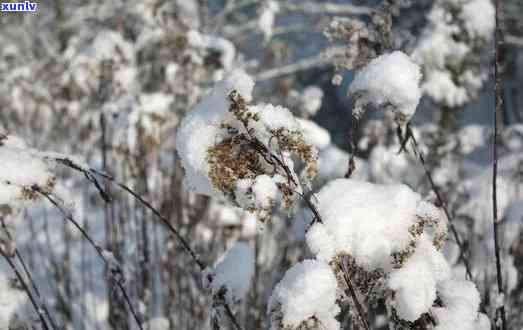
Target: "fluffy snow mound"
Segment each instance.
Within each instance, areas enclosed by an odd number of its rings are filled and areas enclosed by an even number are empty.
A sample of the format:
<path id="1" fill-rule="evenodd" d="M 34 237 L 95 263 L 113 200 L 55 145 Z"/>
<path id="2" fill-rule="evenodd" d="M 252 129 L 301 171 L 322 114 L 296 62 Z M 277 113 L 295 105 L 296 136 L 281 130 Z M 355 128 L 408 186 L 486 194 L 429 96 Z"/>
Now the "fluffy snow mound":
<path id="1" fill-rule="evenodd" d="M 322 222 L 316 222 L 309 229 L 306 235 L 307 244 L 318 259 L 328 262 L 338 262 L 336 257 L 349 255 L 363 274 L 370 274 L 379 271 L 379 277 L 385 278 L 384 285 L 396 293 L 391 302 L 399 318 L 409 321 L 415 321 L 423 314 L 429 311 L 437 297 L 437 285 L 450 277 L 450 267 L 440 250 L 446 236 L 446 222 L 441 211 L 405 185 L 382 185 L 348 179 L 339 179 L 329 183 L 317 193 L 318 207 Z M 430 236 L 425 226 L 432 226 Z"/>
<path id="2" fill-rule="evenodd" d="M 438 251 L 427 237 L 423 235 L 418 242 L 414 253 L 401 268 L 395 270 L 391 273 L 387 284 L 389 288 L 395 291 L 394 306 L 400 318 L 409 321 L 416 321 L 421 315 L 429 310 L 436 298 L 437 283 L 450 278 L 450 267 L 441 252 Z"/>
<path id="3" fill-rule="evenodd" d="M 419 86 L 421 75 L 419 66 L 411 60 L 409 56 L 399 51 L 396 51 L 389 54 L 385 54 L 374 59 L 357 74 L 349 89 L 349 93 L 356 98 L 355 115 L 358 116 L 364 112 L 363 107 L 369 103 L 376 107 L 389 107 L 395 112 L 397 121 L 406 122 L 413 116 L 421 96 L 421 91 Z"/>
<path id="4" fill-rule="evenodd" d="M 307 236 L 307 242 L 312 252 L 316 254 L 321 259 L 331 261 L 336 255 L 347 254 L 355 258 L 356 263 L 369 271 L 380 269 L 387 271 L 391 270 L 394 262 L 393 253 L 400 253 L 409 249 L 410 244 L 415 237 L 411 233 L 412 228 L 416 225 L 419 207 L 429 207 L 426 202 L 422 201 L 421 196 L 405 185 L 382 185 L 348 179 L 337 179 L 327 184 L 317 195 L 319 212 L 322 218 L 323 223 L 316 222 L 309 230 Z"/>
<path id="5" fill-rule="evenodd" d="M 449 330 L 458 328 L 466 330 L 486 330 L 490 329 L 490 323 L 487 316 L 478 312 L 480 301 L 481 303 L 479 292 L 473 283 L 469 281 L 452 280 L 448 280 L 438 284 L 438 292 L 444 307 L 432 307 L 431 312 L 435 319 L 437 324 L 434 330 Z"/>
<path id="6" fill-rule="evenodd" d="M 294 329 L 298 327 L 302 324 L 309 324 L 309 322 L 317 322 L 317 328 L 321 329 L 334 330 L 339 329 L 339 324 L 335 317 L 339 312 L 339 308 L 336 304 L 336 294 L 337 284 L 335 276 L 328 264 L 321 261 L 313 260 L 305 260 L 291 267 L 285 274 L 274 290 L 269 302 L 269 312 L 272 316 L 271 329 L 289 328 Z"/>

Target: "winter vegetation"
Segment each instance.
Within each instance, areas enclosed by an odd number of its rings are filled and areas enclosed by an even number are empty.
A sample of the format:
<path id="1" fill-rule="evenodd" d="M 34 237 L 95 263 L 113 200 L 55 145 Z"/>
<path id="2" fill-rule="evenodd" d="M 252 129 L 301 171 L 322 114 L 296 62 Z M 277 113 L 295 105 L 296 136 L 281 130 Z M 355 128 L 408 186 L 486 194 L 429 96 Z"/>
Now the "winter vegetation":
<path id="1" fill-rule="evenodd" d="M 117 330 L 229 329 L 307 330 L 376 329 L 490 330 L 523 329 L 523 46 L 523 4 L 517 0 L 205 0 L 123 0 L 40 1 L 36 13 L 1 13 L 0 24 L 0 330 L 112 329 Z"/>

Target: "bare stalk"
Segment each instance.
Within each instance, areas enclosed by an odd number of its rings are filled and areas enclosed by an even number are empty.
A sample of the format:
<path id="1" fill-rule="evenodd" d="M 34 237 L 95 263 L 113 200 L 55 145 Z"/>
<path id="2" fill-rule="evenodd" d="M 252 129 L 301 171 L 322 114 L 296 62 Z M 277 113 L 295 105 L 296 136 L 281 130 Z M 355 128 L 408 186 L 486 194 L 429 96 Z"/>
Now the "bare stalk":
<path id="1" fill-rule="evenodd" d="M 498 126 L 498 114 L 502 112 L 503 98 L 503 93 L 501 84 L 502 80 L 502 76 L 500 68 L 501 62 L 500 49 L 503 44 L 500 17 L 502 8 L 501 4 L 501 0 L 496 0 L 495 4 L 496 6 L 496 26 L 494 39 L 495 45 L 495 59 L 494 68 L 495 90 L 494 128 L 493 153 L 493 167 L 492 194 L 493 216 L 493 235 L 495 251 L 498 294 L 503 297 L 504 293 L 500 251 L 498 232 L 499 221 L 498 216 L 497 191 L 498 154 L 497 145 L 499 135 Z M 496 306 L 496 314 L 495 325 L 496 329 L 500 329 L 498 320 L 501 316 L 501 329 L 506 330 L 506 313 L 504 303 L 500 306 Z"/>
<path id="2" fill-rule="evenodd" d="M 144 199 L 137 193 L 133 190 L 124 184 L 118 181 L 113 177 L 109 175 L 93 169 L 90 169 L 91 172 L 98 175 L 121 188 L 132 196 L 159 218 L 164 224 L 175 236 L 183 246 L 188 253 L 199 267 L 200 271 L 204 271 L 206 267 L 196 253 L 190 246 L 188 242 L 170 222 L 155 208 L 149 202 Z M 226 314 L 237 330 L 241 330 L 242 329 L 232 311 L 232 310 L 225 300 L 222 304 L 226 310 Z"/>
<path id="3" fill-rule="evenodd" d="M 343 278 L 347 286 L 347 290 L 353 301 L 356 307 L 357 313 L 358 311 L 360 321 L 365 329 L 368 330 L 370 329 L 364 310 L 358 299 L 351 280 L 349 274 L 346 263 L 346 258 L 342 257 L 340 261 L 340 266 L 343 273 Z"/>
<path id="4" fill-rule="evenodd" d="M 59 329 L 56 322 L 53 317 L 44 301 L 43 301 L 39 290 L 23 258 L 18 249 L 15 246 L 14 252 L 15 256 L 21 264 L 25 274 L 34 292 L 39 299 L 42 308 L 46 314 L 52 329 Z M 0 218 L 1 225 L 7 237 L 10 241 L 14 242 L 12 237 L 6 226 L 3 218 Z"/>
<path id="5" fill-rule="evenodd" d="M 411 141 L 411 145 L 414 152 L 417 156 L 423 168 L 425 174 L 428 180 L 432 190 L 435 194 L 439 204 L 443 210 L 454 238 L 458 246 L 460 251 L 459 258 L 463 263 L 465 267 L 466 273 L 468 278 L 472 280 L 473 279 L 471 271 L 469 262 L 465 256 L 465 248 L 463 243 L 452 221 L 452 218 L 448 209 L 447 205 L 442 196 L 438 188 L 433 180 L 432 176 L 426 164 L 424 156 L 418 146 L 418 143 L 411 129 L 410 125 L 407 125 L 407 130 L 405 140 L 405 144 L 408 139 L 412 140 Z"/>
<path id="6" fill-rule="evenodd" d="M 80 232 L 82 235 L 90 244 L 96 251 L 99 256 L 103 261 L 109 270 L 110 277 L 119 288 L 128 306 L 130 311 L 134 318 L 140 330 L 143 330 L 142 323 L 135 310 L 132 304 L 129 296 L 126 291 L 121 279 L 116 278 L 118 274 L 123 274 L 118 265 L 112 265 L 103 253 L 103 249 L 99 246 L 79 224 L 72 216 L 69 212 L 65 211 L 58 201 L 53 198 L 53 196 L 36 186 L 32 187 L 34 192 L 38 193 L 44 197 L 60 211 L 66 220 L 70 221 Z M 113 268 L 118 267 L 115 269 Z"/>
<path id="7" fill-rule="evenodd" d="M 39 305 L 28 286 L 24 279 L 22 275 L 19 271 L 11 258 L 4 250 L 5 249 L 0 248 L 0 253 L 8 263 L 11 269 L 12 269 L 23 288 L 29 298 L 32 305 L 35 311 L 38 315 L 42 324 L 44 330 L 49 330 L 49 328 L 43 314 L 43 309 Z"/>
<path id="8" fill-rule="evenodd" d="M 124 184 L 118 181 L 113 177 L 105 173 L 92 169 L 89 170 L 121 188 L 131 195 L 136 199 L 143 205 L 157 216 L 164 224 L 176 237 L 198 266 L 199 266 L 200 270 L 204 270 L 206 266 L 200 259 L 194 250 L 190 246 L 186 239 L 181 235 L 177 229 L 172 226 L 166 217 L 165 217 L 147 201 L 140 196 L 140 195 Z"/>

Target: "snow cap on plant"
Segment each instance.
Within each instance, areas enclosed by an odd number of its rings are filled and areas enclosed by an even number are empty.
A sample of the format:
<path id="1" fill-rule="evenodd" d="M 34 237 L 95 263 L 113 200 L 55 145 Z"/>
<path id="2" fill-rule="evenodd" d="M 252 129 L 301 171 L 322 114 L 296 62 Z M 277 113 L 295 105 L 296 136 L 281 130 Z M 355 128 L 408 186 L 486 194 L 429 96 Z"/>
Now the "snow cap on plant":
<path id="1" fill-rule="evenodd" d="M 409 56 L 399 51 L 396 51 L 391 53 L 382 55 L 374 59 L 358 71 L 349 89 L 349 93 L 354 99 L 354 115 L 357 117 L 361 116 L 365 111 L 364 107 L 369 105 L 386 110 L 391 110 L 395 115 L 395 120 L 400 124 L 407 123 L 414 114 L 421 97 L 421 90 L 419 86 L 421 75 L 419 66 L 411 60 Z"/>
<path id="2" fill-rule="evenodd" d="M 400 320 L 415 321 L 424 313 L 428 312 L 436 298 L 437 284 L 450 277 L 450 268 L 440 251 L 446 236 L 446 222 L 440 210 L 405 185 L 382 185 L 347 179 L 338 179 L 329 183 L 317 193 L 318 206 L 321 222 L 317 221 L 309 229 L 306 236 L 308 246 L 318 259 L 334 264 L 341 262 L 342 258 L 348 256 L 351 263 L 352 275 L 356 287 L 363 292 L 368 293 L 368 288 L 380 283 L 384 284 L 386 289 L 396 292 L 393 305 Z M 385 282 L 380 282 L 379 278 L 384 278 Z"/>
<path id="3" fill-rule="evenodd" d="M 223 196 L 244 209 L 257 213 L 261 219 L 267 218 L 273 207 L 281 201 L 285 207 L 290 207 L 296 199 L 297 193 L 302 191 L 302 182 L 307 182 L 313 179 L 316 174 L 316 150 L 304 140 L 300 126 L 288 109 L 268 104 L 250 105 L 254 82 L 244 71 L 236 70 L 215 85 L 211 92 L 182 120 L 177 136 L 177 149 L 186 172 L 185 182 L 189 188 L 198 193 L 214 196 Z M 304 171 L 300 177 L 295 171 L 295 160 L 300 160 L 304 165 Z"/>

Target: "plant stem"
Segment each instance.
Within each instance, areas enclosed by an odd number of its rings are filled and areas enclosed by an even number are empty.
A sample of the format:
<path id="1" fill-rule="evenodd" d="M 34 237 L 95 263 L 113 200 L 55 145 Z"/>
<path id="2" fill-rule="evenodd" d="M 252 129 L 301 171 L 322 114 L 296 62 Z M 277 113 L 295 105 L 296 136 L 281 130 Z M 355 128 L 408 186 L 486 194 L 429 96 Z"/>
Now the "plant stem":
<path id="1" fill-rule="evenodd" d="M 493 169 L 492 194 L 493 216 L 493 235 L 495 251 L 498 294 L 503 296 L 504 292 L 501 262 L 500 250 L 498 232 L 498 227 L 499 223 L 498 216 L 497 191 L 498 154 L 497 145 L 499 135 L 498 126 L 498 114 L 501 113 L 503 104 L 502 77 L 500 68 L 501 62 L 500 49 L 502 45 L 502 35 L 500 17 L 502 8 L 501 4 L 501 0 L 496 0 L 495 4 L 496 8 L 496 26 L 494 39 L 495 47 L 494 77 L 495 81 L 495 98 L 494 121 L 493 161 Z M 499 325 L 498 320 L 501 315 L 501 329 L 506 330 L 506 315 L 504 303 L 500 306 L 496 306 L 495 328 L 499 330 Z"/>

